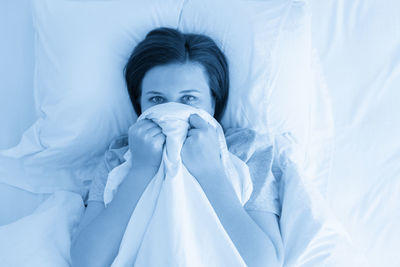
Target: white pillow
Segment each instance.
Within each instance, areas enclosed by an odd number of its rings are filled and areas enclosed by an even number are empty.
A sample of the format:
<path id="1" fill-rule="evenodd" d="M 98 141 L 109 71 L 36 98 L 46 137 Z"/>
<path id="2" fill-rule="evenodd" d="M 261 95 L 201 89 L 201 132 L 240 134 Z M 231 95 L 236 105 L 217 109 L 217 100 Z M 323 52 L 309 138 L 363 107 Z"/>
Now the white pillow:
<path id="1" fill-rule="evenodd" d="M 112 138 L 126 132 L 135 118 L 125 87 L 123 76 L 123 68 L 133 48 L 151 29 L 161 26 L 176 27 L 183 1 L 172 0 L 134 1 L 81 1 L 55 0 L 32 0 L 34 28 L 36 32 L 34 93 L 38 118 L 34 124 L 25 132 L 19 144 L 15 147 L 1 153 L 0 164 L 8 167 L 1 170 L 0 181 L 37 193 L 49 193 L 58 188 L 83 192 L 88 183 L 83 181 L 91 179 L 92 170 Z"/>
<path id="2" fill-rule="evenodd" d="M 133 49 L 151 29 L 162 26 L 177 28 L 192 32 L 205 33 L 216 39 L 227 55 L 231 70 L 231 98 L 224 122 L 225 127 L 234 126 L 265 128 L 262 118 L 267 118 L 262 112 L 258 114 L 264 103 L 264 91 L 254 85 L 259 84 L 256 78 L 265 61 L 253 52 L 252 26 L 239 1 L 226 0 L 216 2 L 209 0 L 195 0 L 103 1 L 33 0 L 33 17 L 36 34 L 35 53 L 36 58 L 34 92 L 36 105 L 39 118 L 24 134 L 19 144 L 11 149 L 0 152 L 0 164 L 8 167 L 0 170 L 0 181 L 30 191 L 40 193 L 48 193 L 58 189 L 66 189 L 84 193 L 89 184 L 95 167 L 111 139 L 127 131 L 136 118 L 127 93 L 123 75 L 123 69 Z M 244 104 L 238 103 L 246 96 Z"/>
<path id="3" fill-rule="evenodd" d="M 326 184 L 330 176 L 333 148 L 334 126 L 331 101 L 317 57 L 313 50 L 311 34 L 311 14 L 306 0 L 276 0 L 264 1 L 246 0 L 246 6 L 255 26 L 255 36 L 257 47 L 256 52 L 269 63 L 266 73 L 267 83 L 265 90 L 267 99 L 266 109 L 268 129 L 271 134 L 279 136 L 285 134 L 291 137 L 298 145 L 296 161 L 303 167 L 308 178 L 318 186 L 323 194 L 326 189 Z"/>

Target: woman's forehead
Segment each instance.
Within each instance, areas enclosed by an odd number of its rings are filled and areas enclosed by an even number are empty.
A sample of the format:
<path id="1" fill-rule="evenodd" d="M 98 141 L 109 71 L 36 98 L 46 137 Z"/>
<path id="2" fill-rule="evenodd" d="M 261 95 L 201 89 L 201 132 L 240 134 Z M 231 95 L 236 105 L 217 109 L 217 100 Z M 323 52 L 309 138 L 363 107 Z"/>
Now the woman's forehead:
<path id="1" fill-rule="evenodd" d="M 172 63 L 170 64 L 157 66 L 149 70 L 145 75 L 142 82 L 142 94 L 146 94 L 147 92 L 154 91 L 162 93 L 171 93 L 192 90 L 196 90 L 200 92 L 209 92 L 208 78 L 203 66 L 201 64 L 192 62 L 187 62 L 185 63 Z"/>

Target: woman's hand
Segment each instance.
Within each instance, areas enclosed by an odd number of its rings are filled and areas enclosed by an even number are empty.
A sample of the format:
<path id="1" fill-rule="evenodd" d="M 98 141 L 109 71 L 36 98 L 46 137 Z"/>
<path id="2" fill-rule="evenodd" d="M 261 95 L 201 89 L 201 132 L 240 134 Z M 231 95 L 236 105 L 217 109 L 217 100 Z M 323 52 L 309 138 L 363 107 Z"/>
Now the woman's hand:
<path id="1" fill-rule="evenodd" d="M 145 120 L 138 121 L 129 128 L 129 148 L 131 152 L 132 158 L 132 164 L 134 168 L 143 169 L 149 170 L 153 177 L 158 170 L 160 165 L 162 156 L 163 146 L 165 142 L 165 136 L 162 132 L 162 130 L 157 124 L 150 120 L 144 119 Z"/>
<path id="2" fill-rule="evenodd" d="M 210 125 L 199 116 L 195 114 L 190 116 L 189 121 L 191 127 L 188 131 L 187 137 L 182 147 L 181 154 L 183 163 L 192 175 L 199 180 L 199 178 L 209 176 L 210 174 L 223 172 L 223 167 L 220 150 L 220 147 L 218 139 L 217 130 Z"/>

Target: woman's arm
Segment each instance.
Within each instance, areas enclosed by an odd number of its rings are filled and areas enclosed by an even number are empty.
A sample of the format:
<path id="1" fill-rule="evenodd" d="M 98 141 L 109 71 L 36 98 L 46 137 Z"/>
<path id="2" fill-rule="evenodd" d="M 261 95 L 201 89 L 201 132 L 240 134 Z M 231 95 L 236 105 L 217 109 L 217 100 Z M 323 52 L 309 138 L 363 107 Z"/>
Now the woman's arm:
<path id="1" fill-rule="evenodd" d="M 129 173 L 120 185 L 116 194 L 106 209 L 102 209 L 98 203 L 92 203 L 83 220 L 80 231 L 71 248 L 71 255 L 73 266 L 80 266 L 87 267 L 94 266 L 98 267 L 103 266 L 110 266 L 115 258 L 119 250 L 120 244 L 131 215 L 144 191 L 147 186 L 156 173 L 160 165 L 163 146 L 165 142 L 165 137 L 162 133 L 161 128 L 153 122 L 148 120 L 141 120 L 131 126 L 128 134 L 130 151 L 136 151 L 132 155 L 132 167 Z"/>
<path id="2" fill-rule="evenodd" d="M 154 174 L 143 168 L 133 168 L 121 184 L 113 200 L 107 208 L 99 211 L 100 207 L 96 204 L 88 210 L 87 218 L 82 221 L 83 225 L 79 233 L 72 246 L 71 250 L 72 266 L 82 266 L 86 267 L 95 266 L 110 266 L 117 255 L 122 238 L 132 213 L 136 206 L 141 196 Z"/>
<path id="3" fill-rule="evenodd" d="M 249 215 L 257 224 L 269 238 L 274 245 L 277 257 L 279 262 L 281 262 L 279 266 L 283 266 L 284 256 L 284 251 L 281 234 L 279 224 L 279 217 L 275 214 L 271 212 L 263 211 L 252 210 L 247 212 Z"/>
<path id="4" fill-rule="evenodd" d="M 283 262 L 283 249 L 278 222 L 276 215 L 266 212 L 248 212 L 244 209 L 236 195 L 223 170 L 213 170 L 207 169 L 198 178 L 203 189 L 221 222 L 242 257 L 248 266 L 282 266 Z"/>
<path id="5" fill-rule="evenodd" d="M 189 171 L 198 181 L 214 209 L 219 219 L 247 265 L 251 267 L 260 266 L 281 266 L 283 260 L 282 245 L 278 223 L 276 218 L 268 214 L 252 213 L 248 214 L 241 204 L 229 180 L 226 176 L 220 155 L 218 139 L 216 130 L 197 115 L 193 115 L 188 119 L 191 126 L 181 152 L 183 163 Z"/>

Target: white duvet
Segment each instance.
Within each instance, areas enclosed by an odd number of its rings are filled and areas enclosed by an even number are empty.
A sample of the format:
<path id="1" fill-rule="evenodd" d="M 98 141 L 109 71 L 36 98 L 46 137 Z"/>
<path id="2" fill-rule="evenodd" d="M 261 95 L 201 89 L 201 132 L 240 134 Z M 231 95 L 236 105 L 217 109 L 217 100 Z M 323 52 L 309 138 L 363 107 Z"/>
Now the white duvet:
<path id="1" fill-rule="evenodd" d="M 112 266 L 143 266 L 147 267 L 168 266 L 246 266 L 244 262 L 218 218 L 197 180 L 191 175 L 182 162 L 180 152 L 189 127 L 188 119 L 191 114 L 197 114 L 210 124 L 217 129 L 222 160 L 228 177 L 242 205 L 248 200 L 252 191 L 252 184 L 247 166 L 227 150 L 224 136 L 221 126 L 206 112 L 186 105 L 175 103 L 168 103 L 155 106 L 145 111 L 137 120 L 150 119 L 157 123 L 161 128 L 166 137 L 166 141 L 159 170 L 142 195 L 132 215 L 122 240 L 118 254 Z M 126 155 L 126 162 L 113 170 L 109 175 L 104 194 L 105 203 L 109 204 L 119 184 L 130 170 L 130 154 L 129 150 Z"/>

